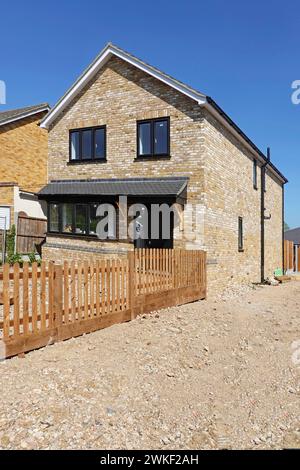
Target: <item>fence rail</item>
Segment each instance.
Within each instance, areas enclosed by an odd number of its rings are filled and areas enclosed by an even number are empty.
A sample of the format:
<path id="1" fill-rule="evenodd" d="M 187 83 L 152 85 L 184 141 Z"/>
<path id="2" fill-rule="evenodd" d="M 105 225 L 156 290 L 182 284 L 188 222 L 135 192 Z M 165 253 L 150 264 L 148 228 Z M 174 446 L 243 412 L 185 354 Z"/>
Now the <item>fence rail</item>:
<path id="1" fill-rule="evenodd" d="M 63 265 L 42 262 L 40 269 L 35 262 L 31 267 L 25 262 L 22 269 L 17 263 L 11 268 L 7 263 L 3 267 L 3 271 L 0 276 L 0 286 L 2 283 L 0 330 L 5 348 L 4 356 L 9 357 L 59 341 L 87 333 L 118 323 L 133 319 L 139 314 L 171 306 L 206 298 L 206 254 L 202 251 L 140 249 L 130 253 L 127 259 L 119 260 L 87 261 L 79 263 L 65 261 Z"/>

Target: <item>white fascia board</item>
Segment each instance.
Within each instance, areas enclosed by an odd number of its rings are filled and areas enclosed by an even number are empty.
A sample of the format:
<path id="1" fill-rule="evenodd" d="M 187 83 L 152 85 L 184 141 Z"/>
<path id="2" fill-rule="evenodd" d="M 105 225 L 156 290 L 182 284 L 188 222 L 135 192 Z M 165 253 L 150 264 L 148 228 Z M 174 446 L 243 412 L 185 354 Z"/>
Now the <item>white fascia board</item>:
<path id="1" fill-rule="evenodd" d="M 199 93 L 194 92 L 188 88 L 162 73 L 143 63 L 131 56 L 109 45 L 100 55 L 67 92 L 63 98 L 55 105 L 47 116 L 41 122 L 40 127 L 48 128 L 56 117 L 71 101 L 82 89 L 88 82 L 106 63 L 111 58 L 112 54 L 118 57 L 173 88 L 194 100 L 199 104 L 203 104 L 205 100 L 205 96 L 203 96 Z"/>
<path id="2" fill-rule="evenodd" d="M 202 97 L 200 93 L 194 92 L 183 84 L 181 84 L 164 74 L 159 72 L 159 71 L 154 69 L 146 64 L 142 63 L 134 58 L 127 55 L 121 51 L 117 50 L 112 50 L 113 54 L 126 61 L 150 75 L 166 84 L 171 87 L 184 94 L 190 98 L 194 100 L 199 104 L 203 104 L 205 101 L 205 96 Z"/>
<path id="3" fill-rule="evenodd" d="M 261 155 L 257 152 L 255 150 L 236 130 L 232 127 L 222 115 L 215 110 L 213 106 L 206 101 L 202 106 L 208 110 L 219 122 L 230 131 L 232 135 L 234 135 L 237 139 L 239 141 L 244 145 L 244 147 L 248 149 L 254 157 L 255 158 L 260 161 L 261 164 L 267 164 L 268 169 L 268 170 L 272 172 L 272 173 L 279 181 L 283 181 L 282 179 L 274 169 L 269 165 L 267 163 L 265 159 L 263 159 Z"/>
<path id="4" fill-rule="evenodd" d="M 50 109 L 50 107 L 46 107 L 38 110 L 32 111 L 19 116 L 8 119 L 7 120 L 0 123 L 0 127 L 7 124 L 18 121 L 19 120 L 24 119 L 33 115 L 38 114 L 44 111 L 49 111 Z"/>

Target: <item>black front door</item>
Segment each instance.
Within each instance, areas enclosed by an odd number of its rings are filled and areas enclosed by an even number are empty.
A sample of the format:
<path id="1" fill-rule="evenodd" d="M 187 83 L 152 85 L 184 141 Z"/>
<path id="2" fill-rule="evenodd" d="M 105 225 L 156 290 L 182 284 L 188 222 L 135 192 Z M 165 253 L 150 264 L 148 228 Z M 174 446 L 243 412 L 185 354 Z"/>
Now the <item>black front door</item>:
<path id="1" fill-rule="evenodd" d="M 141 238 L 137 238 L 135 241 L 135 248 L 152 248 L 159 249 L 163 248 L 168 249 L 173 249 L 173 242 L 174 220 L 174 215 L 172 211 L 171 211 L 169 219 L 170 219 L 170 224 L 169 237 L 164 237 L 163 228 L 163 223 L 169 223 L 168 220 L 163 221 L 163 214 L 159 212 L 159 219 L 154 223 L 158 223 L 157 236 L 154 237 L 155 232 L 156 231 L 152 230 L 151 211 L 149 207 L 148 212 L 148 231 L 146 239 L 143 235 L 143 226 L 139 226 L 139 221 L 137 221 L 137 229 L 141 234 Z"/>

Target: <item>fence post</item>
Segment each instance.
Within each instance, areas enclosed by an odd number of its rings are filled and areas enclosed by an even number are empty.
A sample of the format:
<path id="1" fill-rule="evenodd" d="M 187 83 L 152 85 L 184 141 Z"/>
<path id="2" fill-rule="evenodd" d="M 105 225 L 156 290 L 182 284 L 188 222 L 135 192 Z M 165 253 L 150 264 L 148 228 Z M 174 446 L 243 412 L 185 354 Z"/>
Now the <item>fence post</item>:
<path id="1" fill-rule="evenodd" d="M 206 251 L 202 251 L 203 258 L 204 276 L 204 288 L 205 300 L 207 297 L 207 253 Z"/>
<path id="2" fill-rule="evenodd" d="M 54 265 L 54 293 L 53 298 L 54 296 L 53 303 L 54 321 L 54 325 L 58 330 L 58 340 L 59 338 L 59 329 L 62 324 L 63 299 L 63 295 L 62 282 L 63 272 L 62 265 Z"/>
<path id="3" fill-rule="evenodd" d="M 131 313 L 131 319 L 132 321 L 135 317 L 134 307 L 136 292 L 136 282 L 135 261 L 135 253 L 134 251 L 130 251 L 129 253 L 128 251 L 128 290 L 129 306 Z"/>
<path id="4" fill-rule="evenodd" d="M 9 282 L 10 267 L 8 263 L 3 264 L 3 295 L 2 293 L 3 299 L 3 337 L 4 341 L 9 339 L 10 333 L 10 280 Z"/>

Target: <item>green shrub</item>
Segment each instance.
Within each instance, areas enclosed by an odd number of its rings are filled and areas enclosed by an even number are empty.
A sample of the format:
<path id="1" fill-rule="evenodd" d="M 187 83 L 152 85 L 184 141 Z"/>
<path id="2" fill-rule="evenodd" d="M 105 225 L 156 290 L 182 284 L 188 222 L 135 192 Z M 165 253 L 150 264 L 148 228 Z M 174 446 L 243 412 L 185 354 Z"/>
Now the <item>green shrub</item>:
<path id="1" fill-rule="evenodd" d="M 31 263 L 31 264 L 35 262 L 36 260 L 36 256 L 34 252 L 30 252 L 32 253 L 28 253 L 28 255 L 27 255 L 29 259 L 29 263 Z"/>
<path id="2" fill-rule="evenodd" d="M 21 265 L 23 264 L 23 260 L 20 254 L 18 253 L 14 253 L 10 255 L 7 255 L 6 258 L 6 262 L 12 265 L 15 263 L 19 263 Z"/>
<path id="3" fill-rule="evenodd" d="M 29 263 L 31 264 L 35 262 L 36 262 L 39 267 L 41 263 L 41 259 L 40 258 L 36 258 L 36 254 L 35 252 L 31 252 L 27 254 L 27 255 L 29 259 Z"/>
<path id="4" fill-rule="evenodd" d="M 16 232 L 15 225 L 12 225 L 9 231 L 7 231 L 6 238 L 6 249 L 7 257 L 10 257 L 14 255 L 15 249 L 15 238 Z"/>

